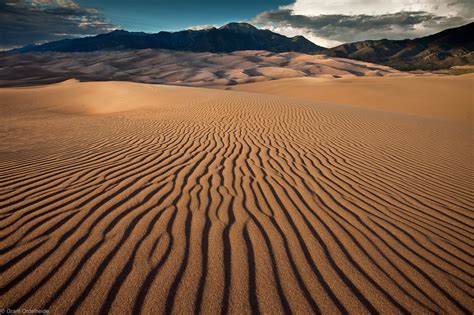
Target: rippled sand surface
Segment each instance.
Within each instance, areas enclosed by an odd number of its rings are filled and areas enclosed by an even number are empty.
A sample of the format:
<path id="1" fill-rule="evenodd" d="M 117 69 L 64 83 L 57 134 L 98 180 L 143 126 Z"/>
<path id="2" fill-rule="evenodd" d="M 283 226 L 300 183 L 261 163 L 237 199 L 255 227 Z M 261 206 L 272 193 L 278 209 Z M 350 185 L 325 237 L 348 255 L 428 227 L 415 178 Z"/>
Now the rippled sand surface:
<path id="1" fill-rule="evenodd" d="M 115 82 L 87 83 L 68 82 L 44 87 L 0 89 L 0 306 L 7 308 L 49 309 L 53 313 L 220 313 L 372 313 L 470 313 L 474 310 L 472 297 L 473 191 L 472 135 L 471 122 L 442 120 L 398 112 L 391 112 L 345 105 L 323 105 L 313 100 L 242 92 Z"/>

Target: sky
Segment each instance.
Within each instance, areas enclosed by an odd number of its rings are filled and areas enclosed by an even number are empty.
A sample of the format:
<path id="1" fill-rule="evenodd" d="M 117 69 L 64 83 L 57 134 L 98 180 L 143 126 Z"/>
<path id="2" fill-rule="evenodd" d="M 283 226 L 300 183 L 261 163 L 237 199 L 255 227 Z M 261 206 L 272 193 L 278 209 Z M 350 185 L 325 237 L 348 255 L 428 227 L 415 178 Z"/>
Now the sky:
<path id="1" fill-rule="evenodd" d="M 55 40 L 104 33 L 117 29 L 148 32 L 171 31 L 219 26 L 229 22 L 249 22 L 260 28 L 265 28 L 289 36 L 302 35 L 319 45 L 326 47 L 331 47 L 347 42 L 383 38 L 396 39 L 413 38 L 432 34 L 447 28 L 463 25 L 474 21 L 474 0 L 335 0 L 329 1 L 315 0 L 149 0 L 0 0 L 0 50 Z"/>

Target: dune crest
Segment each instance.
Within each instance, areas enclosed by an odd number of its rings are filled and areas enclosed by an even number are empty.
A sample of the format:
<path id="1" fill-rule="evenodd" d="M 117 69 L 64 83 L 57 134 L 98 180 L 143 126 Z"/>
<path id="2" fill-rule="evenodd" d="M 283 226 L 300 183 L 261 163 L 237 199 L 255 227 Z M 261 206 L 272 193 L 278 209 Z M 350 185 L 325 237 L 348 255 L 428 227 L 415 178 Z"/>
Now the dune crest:
<path id="1" fill-rule="evenodd" d="M 51 313 L 237 313 L 365 313 L 470 313 L 474 309 L 472 299 L 472 238 L 474 189 L 472 155 L 472 132 L 468 125 L 408 115 L 347 106 L 321 105 L 311 101 L 245 92 L 126 83 L 69 83 L 43 87 L 0 89 L 0 253 L 1 257 L 0 304 L 6 308 L 50 309 Z"/>
<path id="2" fill-rule="evenodd" d="M 320 77 L 409 75 L 388 67 L 359 61 L 339 58 L 329 58 L 322 55 L 310 55 L 299 53 L 274 53 L 266 51 L 238 51 L 230 53 L 195 53 L 191 52 L 145 49 L 136 51 L 105 51 L 85 53 L 34 53 L 10 55 L 0 55 L 0 86 L 23 86 L 58 82 L 72 78 L 84 81 L 124 81 L 193 86 L 223 86 L 285 78 L 302 77 Z"/>

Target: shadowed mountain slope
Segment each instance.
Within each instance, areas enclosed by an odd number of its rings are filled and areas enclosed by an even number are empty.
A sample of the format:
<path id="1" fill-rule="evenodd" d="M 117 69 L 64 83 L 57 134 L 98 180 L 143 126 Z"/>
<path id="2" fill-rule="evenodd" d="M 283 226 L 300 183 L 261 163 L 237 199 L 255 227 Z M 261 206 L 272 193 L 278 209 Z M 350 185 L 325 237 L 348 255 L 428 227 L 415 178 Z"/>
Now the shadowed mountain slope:
<path id="1" fill-rule="evenodd" d="M 130 32 L 122 30 L 118 30 L 105 34 L 90 37 L 60 40 L 40 45 L 31 45 L 15 50 L 19 52 L 42 52 L 46 51 L 67 52 L 86 52 L 102 50 L 144 49 L 148 48 L 203 52 L 229 52 L 243 50 L 265 50 L 273 52 L 285 52 L 292 51 L 297 52 L 312 53 L 324 50 L 300 35 L 291 38 L 266 30 L 261 30 L 247 23 L 230 23 L 218 28 L 212 28 L 201 30 L 185 30 L 177 32 L 162 32 L 151 34 L 140 32 Z"/>
<path id="2" fill-rule="evenodd" d="M 431 70 L 441 69 L 459 65 L 474 64 L 474 22 L 460 27 L 445 30 L 439 33 L 424 37 L 415 39 L 397 40 L 370 40 L 344 44 L 324 51 L 328 56 L 348 58 L 364 61 L 387 65 L 400 70 L 412 70 L 416 69 Z"/>

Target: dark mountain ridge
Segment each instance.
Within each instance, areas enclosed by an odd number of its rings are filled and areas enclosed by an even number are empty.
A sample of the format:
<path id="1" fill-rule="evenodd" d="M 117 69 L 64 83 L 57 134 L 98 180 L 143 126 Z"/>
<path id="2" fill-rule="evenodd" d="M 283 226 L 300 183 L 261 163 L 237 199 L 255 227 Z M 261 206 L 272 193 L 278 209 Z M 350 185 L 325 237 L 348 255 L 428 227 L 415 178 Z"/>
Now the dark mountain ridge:
<path id="1" fill-rule="evenodd" d="M 347 58 L 370 62 L 389 66 L 401 70 L 413 70 L 417 69 L 426 70 L 436 70 L 458 65 L 474 64 L 474 22 L 456 28 L 448 29 L 438 33 L 424 37 L 414 39 L 396 40 L 390 40 L 386 39 L 378 40 L 369 40 L 345 44 L 323 51 L 328 56 Z"/>
<path id="2" fill-rule="evenodd" d="M 40 45 L 31 45 L 15 50 L 17 52 L 44 52 L 48 51 L 63 52 L 86 52 L 100 50 L 146 49 L 147 48 L 177 50 L 199 52 L 229 52 L 241 50 L 265 50 L 273 52 L 283 52 L 292 51 L 306 53 L 315 53 L 325 49 L 300 36 L 289 38 L 271 31 L 258 29 L 250 24 L 246 23 L 230 23 L 218 28 L 212 28 L 201 30 L 187 30 L 176 32 L 162 32 L 151 34 L 139 32 L 130 32 L 122 30 L 118 30 L 105 34 L 82 38 L 66 39 L 47 43 Z"/>

